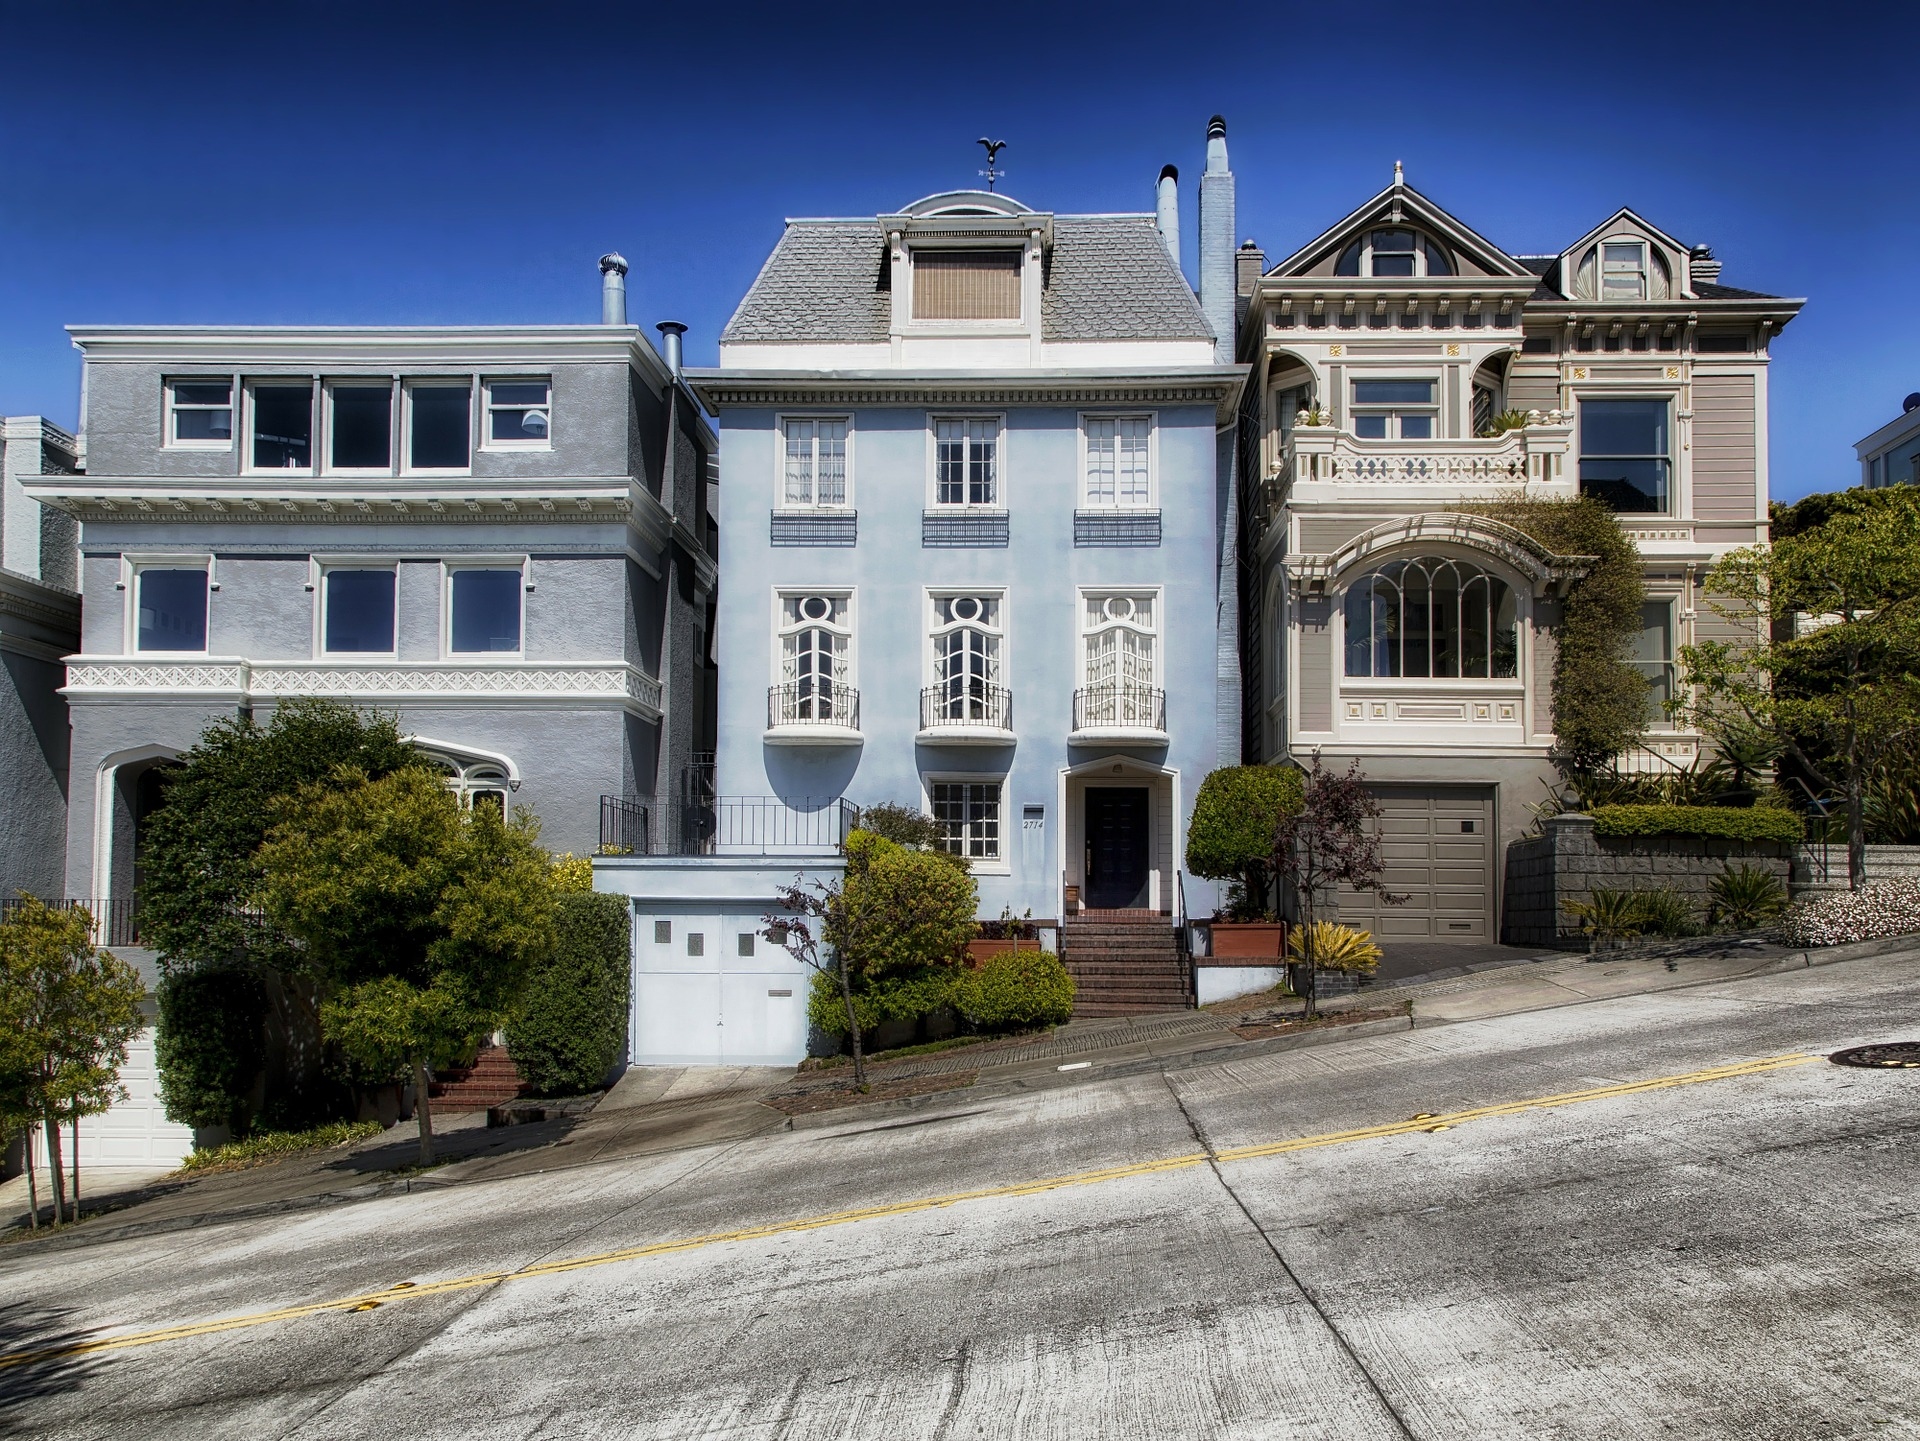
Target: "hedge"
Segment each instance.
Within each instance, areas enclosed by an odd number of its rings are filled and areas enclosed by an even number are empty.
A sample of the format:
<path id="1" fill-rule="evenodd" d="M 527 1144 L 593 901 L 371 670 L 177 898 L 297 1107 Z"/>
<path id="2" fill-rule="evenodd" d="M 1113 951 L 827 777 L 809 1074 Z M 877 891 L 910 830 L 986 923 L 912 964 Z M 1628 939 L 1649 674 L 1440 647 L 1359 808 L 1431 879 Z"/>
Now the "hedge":
<path id="1" fill-rule="evenodd" d="M 982 1030 L 1015 1030 L 1067 1023 L 1071 1014 L 1076 985 L 1056 953 L 1040 950 L 1014 950 L 985 958 L 977 969 L 963 973 L 955 995 L 956 1008 L 973 1025 Z"/>
<path id="2" fill-rule="evenodd" d="M 959 967 L 939 965 L 864 977 L 856 982 L 853 993 L 854 1007 L 864 1037 L 886 1021 L 916 1022 L 953 1003 L 960 973 Z M 845 1005 L 835 974 L 816 971 L 811 982 L 808 1005 L 809 1024 L 828 1035 L 843 1038 L 848 1034 Z"/>
<path id="3" fill-rule="evenodd" d="M 1598 835 L 1616 837 L 1671 835 L 1713 837 L 1744 841 L 1798 842 L 1805 830 L 1799 814 L 1777 807 L 1759 806 L 1747 808 L 1667 805 L 1599 805 L 1590 812 Z"/>
<path id="4" fill-rule="evenodd" d="M 630 987 L 630 915 L 627 897 L 603 893 L 569 892 L 556 896 L 556 946 L 530 973 L 515 1018 L 506 1029 L 507 1048 L 523 1081 L 541 1095 L 577 1094 L 598 1088 L 622 1057 L 626 1042 Z"/>
<path id="5" fill-rule="evenodd" d="M 1273 854 L 1278 824 L 1283 817 L 1297 813 L 1303 804 L 1302 774 L 1292 766 L 1251 765 L 1221 768 L 1207 774 L 1199 788 L 1188 830 L 1186 867 L 1194 875 L 1210 879 L 1244 879 L 1249 868 L 1265 865 Z"/>
<path id="6" fill-rule="evenodd" d="M 251 1120 L 245 1106 L 265 1061 L 264 1023 L 269 1006 L 264 985 L 253 971 L 223 966 L 208 966 L 172 971 L 161 978 L 157 993 L 156 1055 L 164 1113 L 169 1120 L 198 1129 L 225 1126 L 243 1136 Z"/>

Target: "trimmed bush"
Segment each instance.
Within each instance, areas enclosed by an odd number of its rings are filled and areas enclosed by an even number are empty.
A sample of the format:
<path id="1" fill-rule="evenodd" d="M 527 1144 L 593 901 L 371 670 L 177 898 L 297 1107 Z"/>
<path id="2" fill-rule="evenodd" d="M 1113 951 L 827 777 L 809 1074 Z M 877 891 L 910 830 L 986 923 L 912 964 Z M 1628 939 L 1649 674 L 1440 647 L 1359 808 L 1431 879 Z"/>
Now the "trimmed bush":
<path id="1" fill-rule="evenodd" d="M 1601 805 L 1591 811 L 1597 835 L 1617 837 L 1672 835 L 1711 837 L 1743 841 L 1799 842 L 1805 833 L 1801 818 L 1789 810 L 1764 806 L 1746 808 L 1664 805 Z"/>
<path id="2" fill-rule="evenodd" d="M 626 1042 L 630 987 L 630 910 L 626 897 L 594 892 L 564 892 L 556 897 L 556 944 L 546 958 L 532 967 L 515 1016 L 506 1031 L 508 1048 L 520 1077 L 540 1095 L 575 1094 L 598 1088 L 620 1059 Z"/>
<path id="3" fill-rule="evenodd" d="M 1219 768 L 1205 776 L 1197 795 L 1189 827 L 1185 858 L 1187 870 L 1204 879 L 1237 881 L 1240 890 L 1230 908 L 1234 919 L 1261 919 L 1266 909 L 1270 866 L 1280 820 L 1299 811 L 1303 804 L 1303 777 L 1293 766 L 1253 765 Z"/>
<path id="4" fill-rule="evenodd" d="M 159 983 L 156 1053 L 164 1112 L 169 1120 L 198 1129 L 226 1126 L 237 1136 L 244 1135 L 252 1119 L 246 1106 L 265 1061 L 264 1025 L 269 1005 L 264 985 L 254 972 L 218 965 L 171 971 Z"/>
<path id="5" fill-rule="evenodd" d="M 1778 915 L 1788 903 L 1788 893 L 1777 878 L 1763 867 L 1728 865 L 1709 882 L 1710 910 L 1713 923 L 1729 929 L 1742 930 L 1755 928 Z"/>
<path id="6" fill-rule="evenodd" d="M 863 1037 L 887 1021 L 914 1023 L 953 1003 L 962 972 L 956 967 L 940 965 L 863 977 L 855 982 L 853 1000 Z M 843 1038 L 848 1034 L 845 1006 L 836 976 L 828 972 L 816 972 L 809 989 L 808 1016 L 810 1024 L 828 1035 Z"/>
<path id="7" fill-rule="evenodd" d="M 1781 920 L 1781 939 L 1789 946 L 1816 947 L 1897 936 L 1920 931 L 1920 878 L 1904 877 L 1871 883 L 1857 891 L 1834 892 L 1805 899 L 1789 907 Z"/>
<path id="8" fill-rule="evenodd" d="M 1066 1023 L 1070 1018 L 1076 985 L 1056 953 L 1040 950 L 1016 950 L 987 958 L 977 969 L 963 973 L 956 989 L 955 1004 L 961 1015 L 976 1028 L 992 1031 L 1029 1029 Z"/>

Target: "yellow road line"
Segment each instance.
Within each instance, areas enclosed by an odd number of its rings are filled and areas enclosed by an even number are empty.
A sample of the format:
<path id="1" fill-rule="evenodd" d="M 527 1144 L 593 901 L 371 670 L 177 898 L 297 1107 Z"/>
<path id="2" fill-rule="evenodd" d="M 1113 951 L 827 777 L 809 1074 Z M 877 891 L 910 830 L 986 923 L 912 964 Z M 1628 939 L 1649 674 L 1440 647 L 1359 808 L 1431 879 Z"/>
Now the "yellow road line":
<path id="1" fill-rule="evenodd" d="M 1188 1169 L 1213 1161 L 1229 1163 L 1409 1134 L 1443 1131 L 1466 1122 L 1633 1095 L 1686 1085 L 1758 1075 L 1817 1061 L 1817 1054 L 1794 1053 L 1685 1073 L 1437 1114 L 1428 1114 L 1374 1126 L 1211 1152 L 1198 1152 L 1065 1175 L 855 1209 L 534 1264 L 519 1268 L 416 1283 L 404 1282 L 378 1290 L 298 1306 L 0 1354 L 0 1369 L 240 1330 L 327 1313 L 365 1311 L 396 1302 L 490 1287 L 509 1282 L 702 1249 L 723 1243 L 756 1240 L 944 1208 L 970 1201 L 1016 1197 Z"/>

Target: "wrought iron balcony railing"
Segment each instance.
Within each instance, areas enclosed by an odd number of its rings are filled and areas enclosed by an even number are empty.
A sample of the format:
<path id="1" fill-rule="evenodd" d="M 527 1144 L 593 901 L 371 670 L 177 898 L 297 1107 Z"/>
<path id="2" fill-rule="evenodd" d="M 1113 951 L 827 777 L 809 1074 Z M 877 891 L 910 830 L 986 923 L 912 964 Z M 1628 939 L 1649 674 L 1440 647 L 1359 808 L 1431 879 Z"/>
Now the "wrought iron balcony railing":
<path id="1" fill-rule="evenodd" d="M 1165 732 L 1165 693 L 1163 689 L 1132 683 L 1110 682 L 1075 690 L 1073 704 L 1073 730 L 1080 731 L 1118 729 Z"/>
<path id="2" fill-rule="evenodd" d="M 921 728 L 925 730 L 953 727 L 1006 731 L 1012 728 L 1011 692 L 1007 687 L 987 683 L 968 677 L 926 688 L 921 691 Z"/>
<path id="3" fill-rule="evenodd" d="M 856 688 L 821 676 L 770 686 L 768 693 L 768 729 L 797 727 L 826 726 L 850 730 L 859 729 L 859 692 Z"/>

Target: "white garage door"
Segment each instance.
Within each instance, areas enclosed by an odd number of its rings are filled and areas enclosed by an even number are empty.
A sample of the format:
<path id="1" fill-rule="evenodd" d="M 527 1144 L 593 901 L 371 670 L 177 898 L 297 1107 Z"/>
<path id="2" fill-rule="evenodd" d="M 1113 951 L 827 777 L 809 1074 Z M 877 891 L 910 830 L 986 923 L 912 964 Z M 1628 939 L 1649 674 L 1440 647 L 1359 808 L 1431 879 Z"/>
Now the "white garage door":
<path id="1" fill-rule="evenodd" d="M 83 1169 L 89 1165 L 171 1169 L 185 1159 L 193 1149 L 192 1129 L 166 1120 L 160 1099 L 153 1030 L 150 1026 L 130 1045 L 128 1061 L 119 1074 L 129 1097 L 102 1114 L 80 1121 L 80 1159 Z"/>
<path id="2" fill-rule="evenodd" d="M 1382 940 L 1486 941 L 1492 936 L 1494 836 L 1492 792 L 1479 787 L 1372 787 L 1384 813 L 1380 819 L 1385 884 L 1390 892 L 1408 897 L 1403 905 L 1388 905 L 1372 893 L 1340 892 L 1340 920 L 1368 930 Z"/>
<path id="3" fill-rule="evenodd" d="M 663 913 L 641 909 L 635 919 L 633 1064 L 718 1065 L 796 1064 L 806 1054 L 807 1026 L 805 1011 L 809 973 L 784 950 L 758 935 L 761 911 L 729 913 Z"/>

